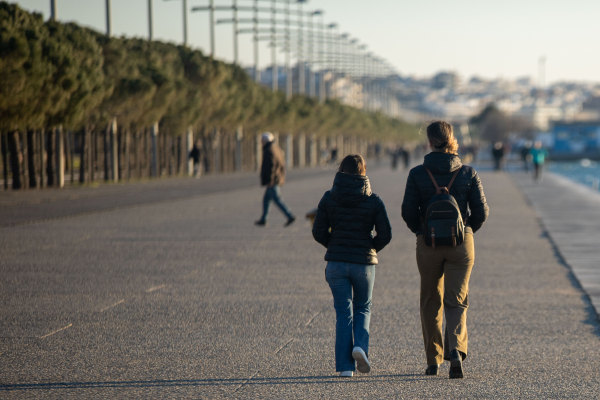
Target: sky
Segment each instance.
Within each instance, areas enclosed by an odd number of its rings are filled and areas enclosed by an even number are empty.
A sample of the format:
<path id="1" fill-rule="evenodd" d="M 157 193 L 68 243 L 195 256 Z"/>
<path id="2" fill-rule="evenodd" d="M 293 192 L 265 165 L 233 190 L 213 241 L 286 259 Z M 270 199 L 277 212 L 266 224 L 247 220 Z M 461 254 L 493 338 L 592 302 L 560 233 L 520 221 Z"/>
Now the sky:
<path id="1" fill-rule="evenodd" d="M 545 82 L 570 81 L 600 82 L 600 0 L 343 0 L 309 0 L 304 6 L 304 10 L 323 10 L 325 23 L 338 22 L 341 33 L 347 33 L 367 46 L 370 51 L 388 60 L 402 76 L 428 77 L 439 71 L 454 71 L 466 78 L 473 76 L 510 79 L 527 76 L 537 79 L 539 58 L 546 57 Z M 148 37 L 148 0 L 112 0 L 112 23 L 114 35 Z M 105 0 L 56 0 L 58 20 L 73 21 L 104 32 L 106 28 Z M 179 43 L 183 41 L 182 18 L 182 0 L 153 0 L 154 39 Z M 209 52 L 209 18 L 207 12 L 189 12 L 188 17 L 190 46 Z M 233 58 L 233 37 L 231 24 L 218 24 L 215 31 L 216 57 L 230 62 Z M 30 11 L 41 12 L 45 18 L 49 18 L 50 0 L 11 1 Z M 243 65 L 253 65 L 253 49 L 250 35 L 242 35 L 240 39 L 240 60 Z M 259 57 L 261 68 L 271 64 L 271 54 L 264 42 L 260 48 Z M 208 0 L 188 0 L 189 7 L 208 5 Z M 231 18 L 231 11 L 219 11 L 215 19 Z M 231 5 L 231 0 L 215 0 L 215 5 Z M 240 5 L 253 5 L 251 0 L 237 0 Z M 279 64 L 284 62 L 284 53 L 278 53 Z M 240 13 L 240 18 L 251 18 L 251 14 Z M 260 0 L 262 6 L 269 6 L 269 2 Z"/>

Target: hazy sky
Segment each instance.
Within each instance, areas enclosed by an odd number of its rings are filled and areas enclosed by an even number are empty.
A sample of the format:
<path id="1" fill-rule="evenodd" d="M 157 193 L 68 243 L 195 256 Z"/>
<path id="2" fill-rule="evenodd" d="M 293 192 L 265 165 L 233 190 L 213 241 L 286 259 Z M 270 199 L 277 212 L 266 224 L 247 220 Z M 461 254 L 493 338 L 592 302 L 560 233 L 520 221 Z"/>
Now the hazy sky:
<path id="1" fill-rule="evenodd" d="M 321 9 L 325 11 L 325 22 L 338 22 L 342 33 L 346 32 L 368 45 L 370 50 L 388 60 L 404 75 L 426 76 L 441 70 L 454 70 L 465 76 L 477 75 L 485 78 L 530 76 L 537 77 L 539 56 L 546 56 L 546 82 L 553 82 L 563 80 L 600 81 L 600 0 L 349 0 L 309 0 L 304 10 Z M 114 35 L 148 36 L 147 0 L 112 0 Z M 74 21 L 105 32 L 105 0 L 58 0 L 58 18 L 63 21 Z M 182 42 L 182 0 L 154 0 L 154 30 L 156 39 L 177 42 Z M 209 46 L 208 14 L 204 12 L 189 13 L 189 43 L 208 52 Z M 216 58 L 232 60 L 232 25 L 218 25 L 216 29 Z M 48 18 L 50 0 L 23 0 L 16 2 L 26 9 L 41 12 Z M 243 64 L 251 65 L 253 61 L 250 35 L 243 35 L 240 41 L 240 57 Z M 260 50 L 261 67 L 270 64 L 270 53 L 265 43 Z M 190 7 L 208 5 L 208 0 L 187 0 Z M 231 12 L 217 12 L 216 18 L 231 18 Z M 215 0 L 215 5 L 231 5 L 231 0 Z M 251 0 L 238 0 L 239 5 L 252 5 Z M 279 62 L 283 64 L 283 54 L 279 53 Z M 270 3 L 260 0 L 265 7 Z M 239 16 L 251 18 L 250 14 Z"/>

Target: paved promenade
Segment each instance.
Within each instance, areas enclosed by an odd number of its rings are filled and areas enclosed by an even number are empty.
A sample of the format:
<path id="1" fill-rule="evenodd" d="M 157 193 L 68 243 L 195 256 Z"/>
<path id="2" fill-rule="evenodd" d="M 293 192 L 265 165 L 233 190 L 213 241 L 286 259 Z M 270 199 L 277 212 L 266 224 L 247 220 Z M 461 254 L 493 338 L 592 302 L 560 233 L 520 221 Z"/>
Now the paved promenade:
<path id="1" fill-rule="evenodd" d="M 515 179 L 521 190 L 537 212 L 541 219 L 542 224 L 560 256 L 573 272 L 575 278 L 588 295 L 598 315 L 600 314 L 600 193 L 556 174 L 547 173 L 542 184 L 534 185 L 529 174 L 514 174 Z"/>
<path id="2" fill-rule="evenodd" d="M 470 350 L 464 367 L 466 379 L 449 381 L 447 363 L 438 377 L 426 377 L 418 307 L 419 278 L 415 260 L 415 239 L 402 222 L 399 212 L 407 173 L 369 168 L 372 187 L 385 201 L 395 235 L 390 245 L 382 252 L 376 274 L 371 331 L 372 373 L 340 380 L 334 372 L 334 313 L 331 294 L 324 278 L 324 249 L 311 238 L 309 223 L 301 217 L 295 225 L 283 229 L 284 217 L 275 209 L 266 229 L 254 227 L 252 222 L 259 217 L 263 192 L 255 175 L 232 177 L 209 190 L 203 180 L 167 184 L 169 190 L 153 190 L 152 203 L 143 195 L 130 195 L 126 207 L 107 193 L 103 204 L 84 203 L 83 212 L 73 212 L 73 200 L 61 199 L 29 205 L 24 195 L 0 211 L 16 225 L 0 228 L 0 399 L 129 398 L 275 399 L 288 398 L 597 398 L 600 379 L 598 366 L 600 326 L 592 306 L 546 236 L 534 212 L 508 174 L 481 173 L 492 214 L 475 238 L 477 255 L 471 282 L 469 318 Z M 333 181 L 333 171 L 305 171 L 292 178 L 282 191 L 285 199 L 299 217 L 314 207 Z M 132 186 L 114 195 L 120 198 L 137 189 Z M 27 225 L 55 216 L 60 219 Z"/>

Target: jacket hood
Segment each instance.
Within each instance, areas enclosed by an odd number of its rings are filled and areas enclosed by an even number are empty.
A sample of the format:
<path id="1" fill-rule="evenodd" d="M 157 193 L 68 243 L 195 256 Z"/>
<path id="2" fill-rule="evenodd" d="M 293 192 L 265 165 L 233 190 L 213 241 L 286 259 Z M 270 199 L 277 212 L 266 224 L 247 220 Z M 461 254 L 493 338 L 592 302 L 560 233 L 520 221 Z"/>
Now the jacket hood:
<path id="1" fill-rule="evenodd" d="M 431 152 L 424 157 L 424 161 L 423 165 L 429 169 L 432 173 L 441 174 L 446 174 L 454 172 L 462 166 L 462 162 L 459 156 L 453 154 L 437 152 Z"/>
<path id="2" fill-rule="evenodd" d="M 330 192 L 334 201 L 343 206 L 348 207 L 357 206 L 370 197 L 372 193 L 369 180 L 367 176 L 346 174 L 342 172 L 337 172 L 334 180 L 333 187 Z"/>

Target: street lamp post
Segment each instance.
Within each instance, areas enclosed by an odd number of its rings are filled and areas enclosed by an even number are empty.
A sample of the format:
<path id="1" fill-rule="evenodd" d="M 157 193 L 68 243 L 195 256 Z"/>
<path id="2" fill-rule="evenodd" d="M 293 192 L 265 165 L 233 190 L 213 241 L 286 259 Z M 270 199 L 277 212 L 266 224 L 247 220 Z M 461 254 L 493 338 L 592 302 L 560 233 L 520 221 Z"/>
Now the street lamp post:
<path id="1" fill-rule="evenodd" d="M 57 6 L 56 1 L 58 0 L 50 0 L 50 6 L 51 20 L 57 21 Z"/>
<path id="2" fill-rule="evenodd" d="M 259 50 L 258 43 L 259 45 L 258 34 L 258 0 L 253 0 L 253 32 L 254 54 L 254 78 L 255 82 L 260 83 L 261 80 L 259 68 Z"/>
<path id="3" fill-rule="evenodd" d="M 278 90 L 278 70 L 276 56 L 277 49 L 276 48 L 276 0 L 272 0 L 271 5 L 271 43 L 272 69 L 272 91 L 275 92 Z"/>
<path id="4" fill-rule="evenodd" d="M 153 17 L 152 0 L 148 0 L 148 22 L 149 36 L 149 40 L 152 41 L 153 39 Z"/>
<path id="5" fill-rule="evenodd" d="M 335 86 L 336 65 L 335 54 L 335 40 L 334 42 L 335 35 L 334 30 L 338 27 L 337 23 L 331 23 L 326 27 L 331 30 L 329 40 L 329 55 L 330 59 L 329 66 L 331 76 L 331 80 L 329 97 L 336 97 L 335 89 L 334 84 Z"/>
<path id="6" fill-rule="evenodd" d="M 308 61 L 308 65 L 310 70 L 309 81 L 309 94 L 312 98 L 316 96 L 316 90 L 315 67 L 316 63 L 314 57 L 314 30 L 313 17 L 316 15 L 322 15 L 322 10 L 317 10 L 309 13 L 309 42 Z"/>
<path id="7" fill-rule="evenodd" d="M 303 14 L 302 5 L 308 1 L 306 0 L 295 0 L 298 5 L 298 33 L 297 44 L 298 48 L 297 52 L 298 72 L 298 94 L 305 94 L 305 79 L 304 56 L 304 42 L 303 33 L 304 29 L 303 24 Z"/>
<path id="8" fill-rule="evenodd" d="M 183 43 L 186 47 L 188 44 L 188 0 L 182 0 L 183 21 Z M 170 0 L 166 0 L 164 1 L 168 1 Z"/>
<path id="9" fill-rule="evenodd" d="M 111 16 L 111 0 L 106 0 L 106 35 L 110 37 L 112 35 Z"/>

